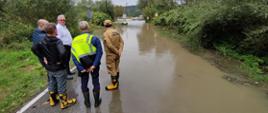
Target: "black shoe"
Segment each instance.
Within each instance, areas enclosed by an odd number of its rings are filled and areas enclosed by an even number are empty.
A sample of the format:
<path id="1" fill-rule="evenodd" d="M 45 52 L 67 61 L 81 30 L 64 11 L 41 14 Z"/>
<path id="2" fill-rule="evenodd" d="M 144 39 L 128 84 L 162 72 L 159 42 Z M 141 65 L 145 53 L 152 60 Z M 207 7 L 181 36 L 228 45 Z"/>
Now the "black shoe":
<path id="1" fill-rule="evenodd" d="M 90 102 L 90 96 L 88 90 L 87 92 L 83 92 L 84 99 L 84 103 L 87 108 L 90 108 L 91 107 Z"/>
<path id="2" fill-rule="evenodd" d="M 95 102 L 94 106 L 96 107 L 100 107 L 98 106 L 100 105 L 102 101 L 100 97 L 100 90 L 96 90 L 94 91 L 93 89 L 93 94 Z"/>
<path id="3" fill-rule="evenodd" d="M 68 75 L 74 75 L 76 73 L 74 72 L 68 72 Z"/>

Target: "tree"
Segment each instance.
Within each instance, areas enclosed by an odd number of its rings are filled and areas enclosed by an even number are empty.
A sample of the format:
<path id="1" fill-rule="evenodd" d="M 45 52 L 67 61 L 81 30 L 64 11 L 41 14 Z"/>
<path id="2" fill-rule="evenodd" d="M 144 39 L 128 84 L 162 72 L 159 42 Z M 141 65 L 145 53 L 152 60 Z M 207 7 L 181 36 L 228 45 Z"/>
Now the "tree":
<path id="1" fill-rule="evenodd" d="M 123 15 L 124 11 L 124 7 L 122 6 L 114 6 L 114 13 L 115 17 L 121 17 Z"/>
<path id="2" fill-rule="evenodd" d="M 56 20 L 57 15 L 61 14 L 65 14 L 67 12 L 72 9 L 74 4 L 72 4 L 71 0 L 29 0 L 8 0 L 6 4 L 7 5 L 6 8 L 7 13 L 11 15 L 14 18 L 18 17 L 24 21 L 26 22 L 33 23 L 35 24 L 37 19 L 43 18 L 47 19 L 50 21 L 55 22 Z"/>
<path id="3" fill-rule="evenodd" d="M 155 17 L 153 16 L 157 13 L 160 14 L 167 11 L 172 9 L 176 7 L 176 3 L 177 4 L 175 0 L 139 0 L 138 5 L 138 6 L 142 11 L 144 16 L 147 17 L 151 17 L 149 18 Z"/>
<path id="4" fill-rule="evenodd" d="M 114 18 L 115 16 L 113 8 L 114 7 L 111 1 L 112 0 L 103 0 L 99 1 L 96 1 L 94 6 L 96 7 L 93 8 L 95 12 L 96 11 L 102 12 L 107 14 L 111 17 Z"/>
<path id="5" fill-rule="evenodd" d="M 0 20 L 1 18 L 4 14 L 5 10 L 4 12 L 4 7 L 7 1 L 8 0 L 0 0 Z"/>

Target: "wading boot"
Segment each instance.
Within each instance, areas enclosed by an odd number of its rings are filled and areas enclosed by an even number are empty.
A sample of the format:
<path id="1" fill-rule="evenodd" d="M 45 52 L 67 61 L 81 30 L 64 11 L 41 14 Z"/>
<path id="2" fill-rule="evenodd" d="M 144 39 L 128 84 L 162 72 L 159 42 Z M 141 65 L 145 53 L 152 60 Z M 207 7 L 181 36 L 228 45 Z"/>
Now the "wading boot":
<path id="1" fill-rule="evenodd" d="M 100 90 L 93 90 L 93 94 L 95 102 L 94 106 L 97 107 L 101 104 L 102 101 L 100 97 Z"/>
<path id="2" fill-rule="evenodd" d="M 117 78 L 117 76 L 111 76 L 111 81 L 112 83 L 106 86 L 105 89 L 109 91 L 111 90 L 115 90 L 118 89 L 119 85 Z"/>
<path id="3" fill-rule="evenodd" d="M 55 106 L 58 102 L 59 101 L 57 97 L 57 93 L 50 91 L 49 92 L 49 102 L 50 106 Z"/>
<path id="4" fill-rule="evenodd" d="M 74 98 L 72 98 L 68 99 L 66 94 L 59 94 L 60 104 L 60 108 L 63 109 L 64 109 L 76 103 L 76 99 Z"/>
<path id="5" fill-rule="evenodd" d="M 87 92 L 83 92 L 84 99 L 84 103 L 87 108 L 90 108 L 91 107 L 90 102 L 90 95 L 88 90 Z"/>
<path id="6" fill-rule="evenodd" d="M 120 74 L 121 73 L 117 72 L 116 80 L 117 80 L 119 86 L 119 78 Z"/>

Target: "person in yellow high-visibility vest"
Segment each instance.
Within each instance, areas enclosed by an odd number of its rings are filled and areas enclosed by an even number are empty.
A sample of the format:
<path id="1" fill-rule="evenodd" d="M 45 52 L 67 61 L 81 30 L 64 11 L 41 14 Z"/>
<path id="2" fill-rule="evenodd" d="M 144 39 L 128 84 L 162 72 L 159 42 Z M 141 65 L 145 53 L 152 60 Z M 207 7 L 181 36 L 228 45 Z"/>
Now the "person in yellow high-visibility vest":
<path id="1" fill-rule="evenodd" d="M 113 90 L 118 89 L 119 85 L 119 65 L 121 54 L 123 50 L 124 43 L 122 38 L 120 34 L 116 29 L 112 28 L 112 21 L 110 20 L 105 20 L 104 23 L 105 28 L 105 32 L 103 33 L 104 39 L 104 44 L 106 55 L 106 62 L 109 75 L 110 73 L 111 75 L 111 84 L 110 84 L 106 86 L 106 90 Z"/>
<path id="2" fill-rule="evenodd" d="M 99 74 L 100 64 L 101 58 L 103 53 L 101 43 L 98 37 L 94 36 L 91 34 L 89 34 L 89 26 L 87 21 L 82 21 L 80 22 L 79 23 L 79 27 L 82 32 L 81 34 L 75 37 L 72 43 L 71 51 L 73 60 L 78 70 L 78 76 L 81 77 L 81 88 L 83 93 L 84 99 L 84 103 L 88 109 L 91 105 L 90 104 L 89 87 L 88 89 L 89 72 L 91 74 L 93 87 L 93 94 L 95 102 L 95 107 L 97 107 L 101 104 L 100 91 Z"/>

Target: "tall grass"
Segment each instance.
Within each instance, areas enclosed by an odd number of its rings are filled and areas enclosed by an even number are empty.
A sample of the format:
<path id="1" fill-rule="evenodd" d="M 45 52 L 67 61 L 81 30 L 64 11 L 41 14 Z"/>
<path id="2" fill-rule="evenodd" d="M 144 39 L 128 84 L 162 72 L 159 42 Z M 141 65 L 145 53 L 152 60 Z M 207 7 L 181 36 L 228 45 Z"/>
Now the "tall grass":
<path id="1" fill-rule="evenodd" d="M 37 92 L 41 91 L 45 86 L 47 78 L 44 70 L 38 62 L 37 58 L 30 52 L 31 43 L 27 41 L 26 42 L 18 43 L 22 48 L 18 49 L 3 48 L 0 49 L 0 65 L 1 69 L 0 74 L 0 108 L 0 113 L 5 113 L 14 112 L 14 111 L 17 107 L 21 105 L 30 97 Z"/>

